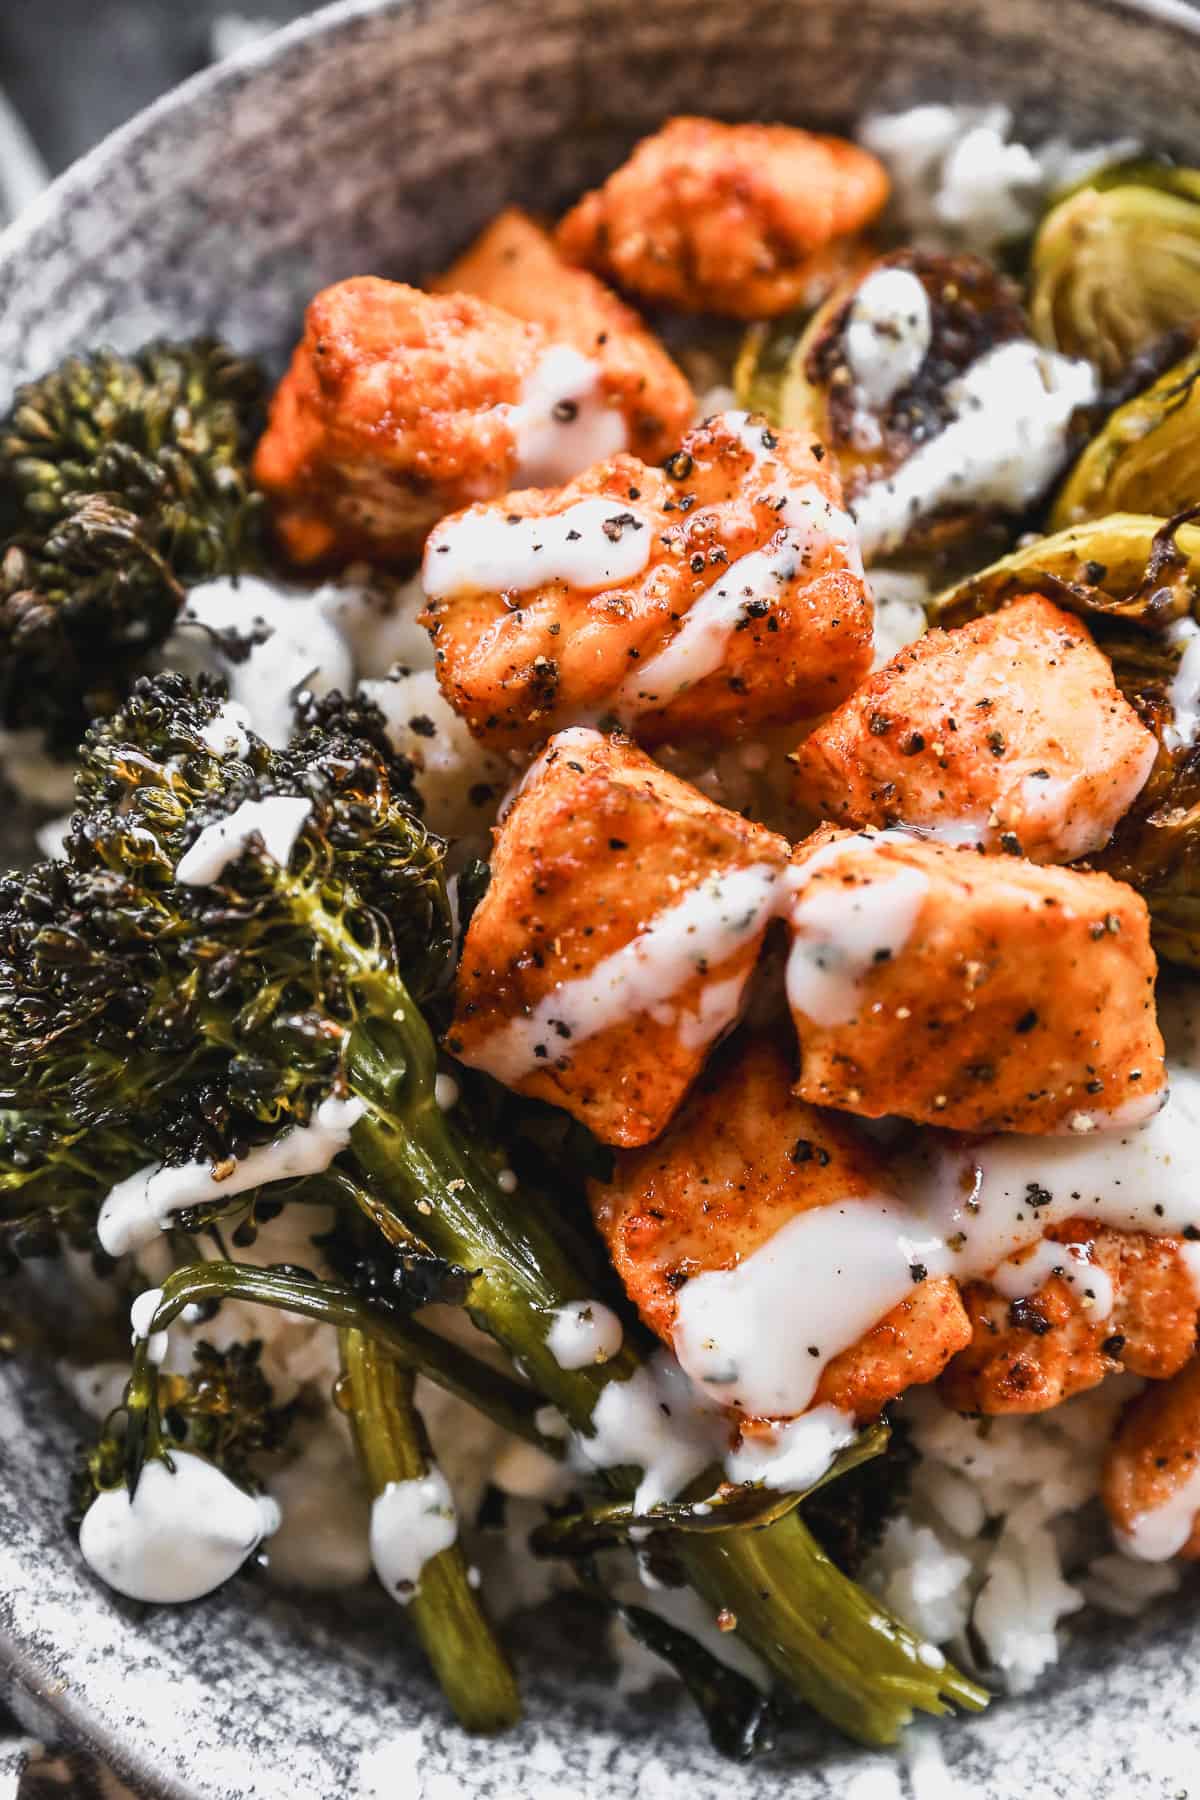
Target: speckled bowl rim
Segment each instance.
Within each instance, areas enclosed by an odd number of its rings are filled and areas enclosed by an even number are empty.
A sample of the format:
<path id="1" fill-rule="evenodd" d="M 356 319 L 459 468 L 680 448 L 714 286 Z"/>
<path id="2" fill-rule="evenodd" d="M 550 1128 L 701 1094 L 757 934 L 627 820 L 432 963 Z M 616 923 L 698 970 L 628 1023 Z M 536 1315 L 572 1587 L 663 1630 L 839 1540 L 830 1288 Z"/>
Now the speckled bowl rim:
<path id="1" fill-rule="evenodd" d="M 38 199 L 0 233 L 0 266 L 19 258 L 54 216 L 85 200 L 91 189 L 153 137 L 162 124 L 227 91 L 231 93 L 258 71 L 283 63 L 296 48 L 374 15 L 430 14 L 439 0 L 334 0 L 185 80 L 114 131 L 55 179 Z M 0 1621 L 0 1692 L 16 1704 L 23 1724 L 48 1738 L 87 1745 L 130 1779 L 139 1782 L 139 1754 L 89 1702 L 87 1691 L 46 1680 L 44 1660 L 31 1645 L 16 1640 Z M 1097 12 L 1147 20 L 1194 43 L 1200 40 L 1200 5 L 1184 0 L 1090 0 Z M 184 1784 L 163 1784 L 160 1772 L 145 1772 L 146 1794 L 186 1797 L 192 1791 Z M 7 393 L 5 372 L 0 369 L 0 399 Z M 1116 1788 L 1110 1797 L 1097 1796 L 1097 1800 L 1120 1800 Z"/>

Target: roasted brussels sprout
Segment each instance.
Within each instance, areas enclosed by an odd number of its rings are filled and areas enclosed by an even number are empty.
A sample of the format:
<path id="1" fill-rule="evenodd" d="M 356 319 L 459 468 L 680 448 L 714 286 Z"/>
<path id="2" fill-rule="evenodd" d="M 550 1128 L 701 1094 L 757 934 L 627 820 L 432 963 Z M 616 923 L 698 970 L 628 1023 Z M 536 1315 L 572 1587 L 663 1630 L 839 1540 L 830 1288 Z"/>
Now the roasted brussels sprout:
<path id="1" fill-rule="evenodd" d="M 1144 391 L 1115 410 L 1072 468 L 1055 502 L 1049 522 L 1053 530 L 1118 512 L 1147 512 L 1169 517 L 1200 500 L 1200 348 L 1194 348 Z"/>
<path id="2" fill-rule="evenodd" d="M 839 290 L 798 335 L 795 318 L 749 334 L 735 376 L 741 402 L 783 425 L 807 431 L 833 450 L 868 563 L 896 551 L 941 552 L 993 522 L 1023 514 L 1043 493 L 1065 458 L 1076 409 L 1094 398 L 1095 380 L 1089 366 L 1048 355 L 1031 341 L 1015 287 L 983 258 L 905 250 L 882 259 L 852 287 Z"/>
<path id="3" fill-rule="evenodd" d="M 1200 171 L 1142 162 L 1109 169 L 1063 197 L 1044 217 L 1034 243 L 1031 262 L 1030 314 L 1035 335 L 1043 345 L 1093 360 L 1108 380 L 1119 376 L 1134 355 L 1170 329 L 1200 319 Z"/>

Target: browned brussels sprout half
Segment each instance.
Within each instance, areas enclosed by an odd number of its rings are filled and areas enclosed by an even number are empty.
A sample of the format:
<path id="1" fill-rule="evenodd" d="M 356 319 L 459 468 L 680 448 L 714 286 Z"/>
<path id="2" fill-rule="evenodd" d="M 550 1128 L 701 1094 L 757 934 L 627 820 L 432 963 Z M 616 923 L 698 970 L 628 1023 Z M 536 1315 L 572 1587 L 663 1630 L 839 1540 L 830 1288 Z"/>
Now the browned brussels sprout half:
<path id="1" fill-rule="evenodd" d="M 868 562 L 900 548 L 925 553 L 951 546 L 998 515 L 998 509 L 966 497 L 926 507 L 903 508 L 901 519 L 872 523 L 880 507 L 863 502 L 868 490 L 877 499 L 918 451 L 956 421 L 956 382 L 991 349 L 1029 337 L 1016 287 L 990 264 L 979 257 L 904 250 L 878 260 L 862 278 L 834 294 L 802 331 L 794 317 L 751 332 L 745 341 L 735 376 L 740 403 L 787 427 L 807 431 L 834 452 L 850 509 L 856 512 Z"/>
<path id="2" fill-rule="evenodd" d="M 1168 517 L 1200 501 L 1200 348 L 1193 348 L 1145 390 L 1115 410 L 1079 458 L 1060 491 L 1049 520 L 1054 529 L 1118 512 L 1146 512 Z"/>
<path id="3" fill-rule="evenodd" d="M 1034 333 L 1043 344 L 1096 362 L 1107 379 L 1118 377 L 1133 357 L 1165 332 L 1200 318 L 1200 171 L 1140 163 L 1111 169 L 1063 197 L 1044 217 L 1032 250 L 1030 308 Z"/>

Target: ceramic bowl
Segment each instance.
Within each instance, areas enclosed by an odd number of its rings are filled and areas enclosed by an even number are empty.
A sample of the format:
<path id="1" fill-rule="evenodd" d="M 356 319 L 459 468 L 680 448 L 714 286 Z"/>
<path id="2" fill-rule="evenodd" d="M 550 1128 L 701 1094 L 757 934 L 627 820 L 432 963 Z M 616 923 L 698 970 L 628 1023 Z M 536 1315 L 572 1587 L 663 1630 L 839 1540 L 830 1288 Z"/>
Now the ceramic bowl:
<path id="1" fill-rule="evenodd" d="M 359 272 L 416 276 L 440 264 L 507 200 L 551 210 L 612 166 L 632 141 L 674 110 L 782 119 L 836 129 L 866 109 L 934 99 L 1008 102 L 1031 133 L 1070 132 L 1079 142 L 1127 134 L 1194 159 L 1200 127 L 1200 14 L 1174 0 L 855 0 L 362 0 L 329 8 L 169 95 L 73 168 L 0 242 L 0 393 L 76 348 L 213 329 L 277 361 L 317 287 Z M 620 1695 L 593 1619 L 578 1611 L 524 1628 L 516 1648 L 527 1699 L 526 1723 L 501 1741 L 473 1741 L 453 1727 L 410 1646 L 402 1616 L 358 1600 L 337 1607 L 279 1598 L 244 1580 L 199 1606 L 147 1611 L 96 1587 L 63 1532 L 64 1474 L 78 1424 L 49 1380 L 10 1361 L 0 1372 L 0 1683 L 28 1722 L 91 1744 L 152 1795 L 202 1800 L 336 1800 L 372 1789 L 392 1800 L 594 1800 L 806 1800 L 900 1794 L 889 1760 L 852 1750 L 816 1730 L 752 1769 L 720 1764 L 682 1699 L 666 1687 L 638 1700 Z M 939 1733 L 960 1792 L 988 1800 L 1035 1796 L 1166 1797 L 1186 1788 L 1199 1759 L 1196 1695 L 1200 1626 L 1193 1604 L 1179 1598 L 1136 1622 L 1084 1630 L 1037 1693 Z"/>

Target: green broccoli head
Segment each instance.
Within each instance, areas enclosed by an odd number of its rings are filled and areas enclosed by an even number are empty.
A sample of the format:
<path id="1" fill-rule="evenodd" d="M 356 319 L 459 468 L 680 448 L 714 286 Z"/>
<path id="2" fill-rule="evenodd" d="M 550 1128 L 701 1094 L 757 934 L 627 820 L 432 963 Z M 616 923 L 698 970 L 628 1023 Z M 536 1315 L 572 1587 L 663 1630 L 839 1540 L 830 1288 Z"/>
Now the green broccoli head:
<path id="1" fill-rule="evenodd" d="M 0 1105 L 11 1110 L 9 1142 L 0 1141 L 0 1217 L 27 1234 L 36 1220 L 88 1217 L 93 1196 L 147 1163 L 205 1161 L 217 1167 L 311 1116 L 319 1101 L 342 1084 L 345 1046 L 355 1024 L 431 995 L 449 967 L 451 932 L 441 843 L 424 829 L 413 804 L 409 766 L 389 755 L 354 708 L 325 702 L 320 719 L 282 753 L 245 734 L 223 753 L 221 690 L 170 674 L 139 680 L 122 711 L 90 729 L 81 753 L 78 799 L 64 858 L 0 880 Z M 272 845 L 272 818 L 285 824 L 288 843 Z M 69 1181 L 59 1204 L 53 1183 L 68 1172 Z"/>
<path id="2" fill-rule="evenodd" d="M 205 1456 L 241 1487 L 257 1489 L 259 1461 L 283 1448 L 296 1415 L 295 1405 L 279 1406 L 261 1366 L 261 1341 L 235 1342 L 222 1351 L 206 1341 L 198 1341 L 192 1349 L 192 1366 L 188 1374 L 166 1374 L 147 1367 L 141 1372 L 157 1386 L 153 1395 L 156 1441 L 161 1452 L 186 1451 Z M 79 1452 L 71 1478 L 69 1518 L 76 1527 L 98 1493 L 122 1486 L 128 1476 L 128 1455 L 124 1425 L 125 1406 L 107 1419 L 97 1439 Z"/>
<path id="3" fill-rule="evenodd" d="M 182 344 L 154 343 L 130 359 L 108 352 L 70 360 L 18 392 L 12 411 L 0 428 L 0 528 L 7 540 L 0 549 L 0 725 L 41 730 L 54 750 L 72 750 L 88 720 L 118 705 L 146 654 L 168 635 L 187 585 L 253 565 L 258 555 L 262 498 L 252 491 L 246 465 L 261 421 L 265 385 L 257 367 L 211 339 Z"/>

